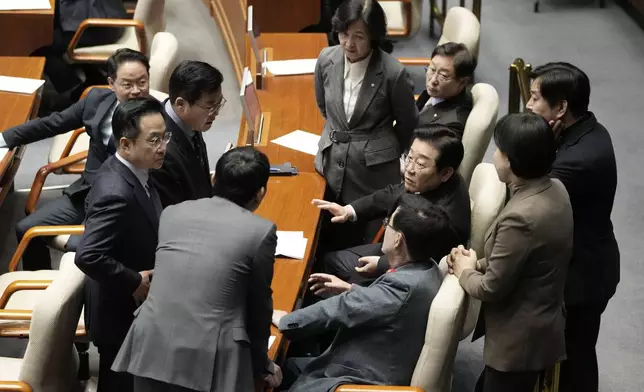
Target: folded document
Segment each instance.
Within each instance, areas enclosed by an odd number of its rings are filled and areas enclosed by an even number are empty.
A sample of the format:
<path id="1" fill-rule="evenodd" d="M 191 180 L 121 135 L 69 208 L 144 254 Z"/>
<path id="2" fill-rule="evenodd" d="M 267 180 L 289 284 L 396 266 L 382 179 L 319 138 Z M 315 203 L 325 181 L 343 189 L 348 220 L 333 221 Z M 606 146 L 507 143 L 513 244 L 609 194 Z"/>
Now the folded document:
<path id="1" fill-rule="evenodd" d="M 318 151 L 318 144 L 321 136 L 300 130 L 296 130 L 288 134 L 282 136 L 271 141 L 271 142 L 279 145 L 315 156 Z"/>
<path id="2" fill-rule="evenodd" d="M 275 255 L 278 256 L 282 256 L 297 259 L 303 259 L 304 257 L 308 240 L 303 237 L 303 231 L 277 231 L 277 245 Z"/>
<path id="3" fill-rule="evenodd" d="M 297 59 L 293 60 L 267 61 L 263 64 L 269 72 L 275 76 L 290 75 L 295 75 L 310 74 L 314 73 L 317 59 Z"/>
<path id="4" fill-rule="evenodd" d="M 4 76 L 0 76 L 0 91 L 3 91 L 15 93 L 31 94 L 38 90 L 44 83 L 44 80 L 33 79 L 14 77 Z"/>

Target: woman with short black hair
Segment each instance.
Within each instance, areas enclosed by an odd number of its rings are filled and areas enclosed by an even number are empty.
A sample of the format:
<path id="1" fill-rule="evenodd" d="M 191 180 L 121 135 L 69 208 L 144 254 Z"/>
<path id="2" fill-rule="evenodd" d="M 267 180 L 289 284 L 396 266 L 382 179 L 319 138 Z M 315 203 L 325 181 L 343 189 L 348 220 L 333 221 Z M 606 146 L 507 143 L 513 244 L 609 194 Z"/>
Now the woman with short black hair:
<path id="1" fill-rule="evenodd" d="M 556 148 L 554 135 L 548 123 L 540 116 L 530 113 L 507 115 L 500 120 L 495 128 L 494 139 L 497 146 L 493 159 L 499 179 L 509 185 L 511 197 L 488 231 L 484 248 L 484 255 L 479 260 L 474 250 L 467 250 L 460 246 L 452 250 L 448 258 L 449 270 L 457 276 L 463 289 L 471 296 L 482 301 L 482 315 L 473 338 L 485 335 L 484 354 L 485 369 L 477 385 L 477 391 L 490 392 L 532 392 L 540 372 L 565 359 L 566 355 L 564 333 L 563 297 L 567 271 L 573 244 L 573 214 L 568 194 L 560 180 L 549 178 L 548 173 L 555 158 Z"/>

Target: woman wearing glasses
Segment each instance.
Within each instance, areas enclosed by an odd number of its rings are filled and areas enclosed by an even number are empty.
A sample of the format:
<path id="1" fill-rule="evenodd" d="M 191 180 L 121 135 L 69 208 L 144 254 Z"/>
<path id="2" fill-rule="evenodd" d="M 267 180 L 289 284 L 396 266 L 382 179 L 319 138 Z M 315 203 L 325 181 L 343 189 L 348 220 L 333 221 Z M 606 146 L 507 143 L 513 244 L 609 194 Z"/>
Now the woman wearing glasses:
<path id="1" fill-rule="evenodd" d="M 164 164 L 160 169 L 151 171 L 150 177 L 159 194 L 164 207 L 188 200 L 212 197 L 212 187 L 207 150 L 202 134 L 210 129 L 220 110 L 226 101 L 222 94 L 223 76 L 217 69 L 206 63 L 197 61 L 184 61 L 178 65 L 171 75 L 169 83 L 169 99 L 164 102 L 167 130 L 172 132 L 172 142 L 168 145 Z"/>
<path id="2" fill-rule="evenodd" d="M 559 180 L 549 178 L 548 173 L 555 158 L 556 148 L 554 133 L 546 121 L 540 116 L 530 113 L 506 115 L 498 122 L 493 136 L 497 147 L 493 159 L 499 179 L 509 185 L 511 197 L 488 231 L 483 255 L 478 255 L 472 250 L 465 250 L 462 246 L 452 250 L 448 259 L 449 268 L 459 279 L 461 285 L 468 294 L 482 301 L 482 316 L 475 332 L 474 339 L 485 334 L 484 359 L 486 367 L 477 387 L 477 391 L 492 392 L 532 392 L 541 371 L 566 358 L 564 330 L 563 297 L 567 271 L 572 252 L 573 236 L 573 222 L 572 209 L 567 191 Z"/>

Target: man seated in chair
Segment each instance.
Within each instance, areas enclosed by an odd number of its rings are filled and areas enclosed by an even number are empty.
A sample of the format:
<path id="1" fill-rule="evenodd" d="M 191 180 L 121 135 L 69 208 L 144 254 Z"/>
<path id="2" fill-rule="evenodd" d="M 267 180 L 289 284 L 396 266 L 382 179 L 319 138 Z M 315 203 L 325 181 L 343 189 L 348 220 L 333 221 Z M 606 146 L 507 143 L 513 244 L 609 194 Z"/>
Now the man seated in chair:
<path id="1" fill-rule="evenodd" d="M 312 291 L 332 295 L 331 297 L 288 314 L 277 309 L 273 312 L 273 322 L 288 339 L 295 340 L 317 336 L 327 332 L 337 331 L 332 345 L 318 358 L 292 358 L 285 364 L 283 384 L 286 388 L 296 379 L 289 392 L 328 392 L 343 384 L 409 385 L 417 361 L 423 345 L 430 306 L 440 287 L 443 278 L 429 251 L 447 241 L 451 233 L 448 216 L 444 208 L 429 202 L 421 196 L 404 194 L 394 213 L 384 222 L 386 227 L 382 249 L 388 257 L 390 270 L 367 287 L 352 285 L 328 274 L 313 274 L 309 280 Z"/>
<path id="2" fill-rule="evenodd" d="M 332 222 L 339 223 L 360 219 L 371 220 L 384 217 L 395 209 L 402 194 L 416 193 L 432 203 L 443 206 L 449 215 L 453 234 L 443 243 L 436 243 L 437 247 L 430 249 L 431 256 L 438 260 L 448 253 L 452 247 L 469 242 L 471 221 L 469 192 L 464 181 L 457 171 L 464 154 L 463 145 L 452 131 L 441 125 L 434 125 L 415 130 L 414 139 L 405 163 L 404 182 L 384 188 L 344 206 L 322 200 L 312 200 L 320 209 L 327 210 L 333 215 Z M 352 283 L 364 283 L 382 274 L 389 268 L 387 258 L 382 252 L 380 243 L 374 243 L 325 254 L 321 260 L 325 271 Z"/>
<path id="3" fill-rule="evenodd" d="M 85 217 L 85 199 L 100 167 L 107 158 L 115 153 L 117 144 L 112 136 L 112 115 L 119 103 L 133 98 L 147 97 L 149 93 L 149 61 L 142 53 L 128 49 L 121 49 L 109 58 L 107 64 L 109 89 L 94 89 L 87 96 L 60 113 L 54 113 L 46 117 L 33 120 L 0 133 L 0 148 L 4 147 L 13 148 L 56 136 L 84 126 L 90 140 L 90 144 L 84 171 L 80 178 L 63 191 L 62 196 L 37 208 L 33 213 L 20 220 L 16 227 L 18 243 L 29 229 L 36 226 L 80 225 Z M 51 269 L 51 264 L 49 250 L 45 241 L 41 238 L 34 238 L 23 253 L 22 262 L 23 270 Z M 66 251 L 75 251 L 78 237 L 72 237 L 68 242 Z"/>
<path id="4" fill-rule="evenodd" d="M 198 61 L 184 61 L 176 67 L 169 80 L 169 99 L 164 102 L 167 129 L 172 133 L 172 139 L 168 147 L 163 165 L 160 169 L 151 171 L 150 177 L 159 194 L 164 208 L 188 200 L 212 197 L 212 186 L 207 152 L 202 133 L 208 131 L 226 101 L 222 94 L 223 75 L 214 67 L 206 63 Z"/>
<path id="5" fill-rule="evenodd" d="M 447 126 L 462 139 L 466 121 L 472 109 L 473 104 L 471 95 L 466 88 L 471 81 L 478 61 L 468 50 L 464 44 L 460 43 L 449 42 L 435 47 L 431 57 L 431 62 L 426 71 L 426 90 L 422 92 L 417 101 L 417 105 L 419 112 L 419 128 L 431 124 L 442 124 Z"/>

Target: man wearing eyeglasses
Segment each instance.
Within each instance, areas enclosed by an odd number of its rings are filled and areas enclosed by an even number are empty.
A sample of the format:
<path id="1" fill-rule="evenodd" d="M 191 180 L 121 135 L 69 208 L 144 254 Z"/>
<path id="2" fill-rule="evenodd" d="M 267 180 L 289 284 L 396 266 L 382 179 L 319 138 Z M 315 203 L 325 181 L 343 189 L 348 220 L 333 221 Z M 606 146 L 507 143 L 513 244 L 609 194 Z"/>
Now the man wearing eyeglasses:
<path id="1" fill-rule="evenodd" d="M 470 201 L 467 186 L 457 171 L 464 154 L 463 144 L 450 129 L 442 125 L 432 125 L 414 130 L 414 138 L 405 164 L 404 179 L 402 183 L 389 186 L 344 206 L 326 201 L 314 199 L 313 203 L 323 210 L 329 211 L 333 216 L 331 223 L 342 223 L 359 220 L 372 220 L 388 216 L 396 207 L 404 194 L 418 194 L 432 203 L 443 206 L 449 215 L 452 234 L 449 240 L 443 242 L 437 247 L 428 251 L 437 261 L 451 250 L 450 246 L 465 244 L 469 241 L 471 220 L 470 213 Z M 372 243 L 325 254 L 322 258 L 323 270 L 350 283 L 367 283 L 383 273 L 389 268 L 387 258 L 383 253 L 380 243 Z"/>
<path id="2" fill-rule="evenodd" d="M 212 187 L 207 150 L 202 134 L 210 129 L 216 117 L 226 101 L 222 94 L 223 76 L 217 69 L 206 63 L 198 61 L 184 61 L 178 65 L 171 75 L 169 83 L 169 99 L 164 102 L 166 114 L 166 127 L 172 134 L 172 139 L 169 144 L 163 166 L 159 169 L 150 171 L 151 179 L 158 191 L 164 208 L 184 201 L 212 197 Z"/>
<path id="3" fill-rule="evenodd" d="M 90 339 L 98 349 L 100 355 L 98 392 L 115 391 L 124 392 L 133 391 L 133 380 L 129 374 L 112 372 L 110 368 L 134 318 L 133 312 L 147 297 L 154 265 L 158 236 L 159 221 L 162 209 L 158 194 L 149 181 L 148 170 L 162 167 L 167 144 L 171 136 L 166 130 L 162 104 L 154 98 L 138 98 L 119 104 L 112 118 L 113 135 L 117 145 L 117 152 L 102 165 L 87 199 L 87 213 L 84 233 L 79 244 L 75 259 L 76 264 L 89 278 L 86 284 L 86 308 L 85 313 Z"/>
<path id="4" fill-rule="evenodd" d="M 101 164 L 116 151 L 116 144 L 112 134 L 112 115 L 119 103 L 135 98 L 149 96 L 149 61 L 142 53 L 129 49 L 119 49 L 107 60 L 107 68 L 109 89 L 94 89 L 85 97 L 67 109 L 6 130 L 0 134 L 0 150 L 5 147 L 12 148 L 53 137 L 83 127 L 89 137 L 89 148 L 84 171 L 78 180 L 65 189 L 61 197 L 39 206 L 33 213 L 20 220 L 16 226 L 16 234 L 19 243 L 30 227 L 39 226 L 77 225 L 82 223 L 85 215 L 85 199 L 94 181 Z M 23 270 L 51 269 L 50 253 L 44 238 L 34 238 L 25 249 L 22 259 Z M 78 237 L 72 236 L 66 246 L 66 251 L 75 251 Z"/>
<path id="5" fill-rule="evenodd" d="M 462 43 L 448 42 L 435 48 L 431 56 L 431 63 L 426 69 L 426 90 L 418 97 L 417 104 L 419 112 L 419 128 L 431 124 L 439 124 L 446 125 L 462 139 L 466 121 L 472 109 L 472 99 L 466 88 L 471 81 L 477 64 L 477 60 Z"/>

